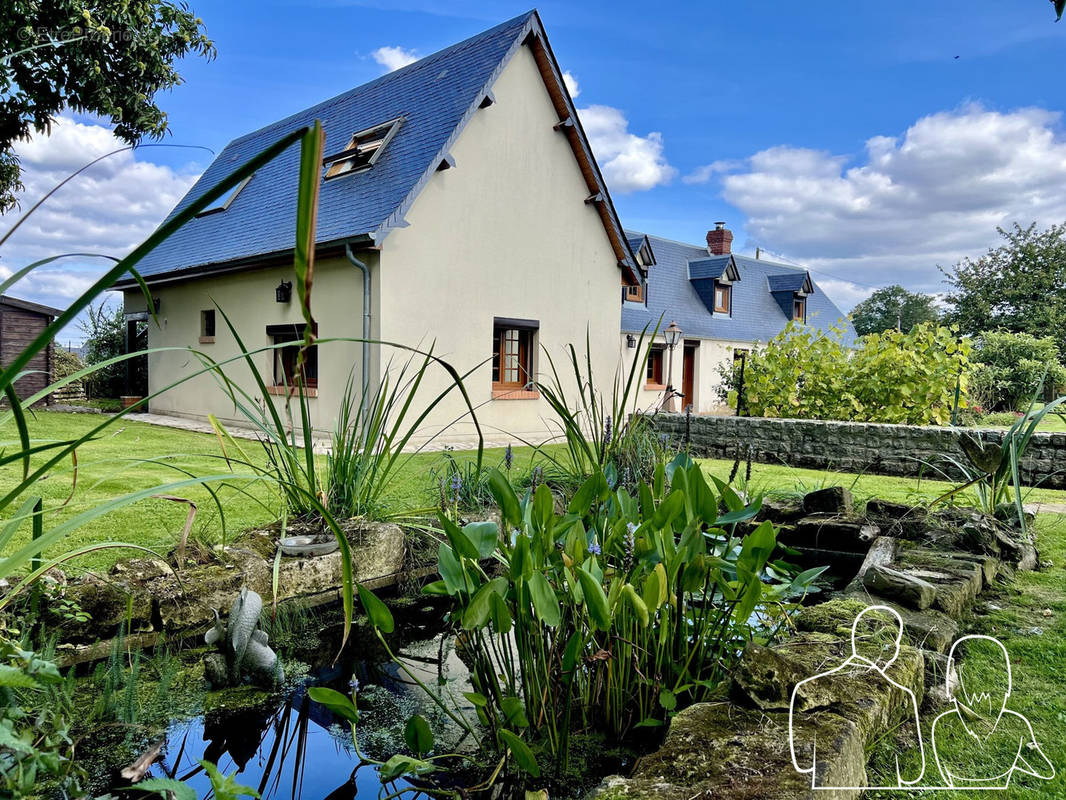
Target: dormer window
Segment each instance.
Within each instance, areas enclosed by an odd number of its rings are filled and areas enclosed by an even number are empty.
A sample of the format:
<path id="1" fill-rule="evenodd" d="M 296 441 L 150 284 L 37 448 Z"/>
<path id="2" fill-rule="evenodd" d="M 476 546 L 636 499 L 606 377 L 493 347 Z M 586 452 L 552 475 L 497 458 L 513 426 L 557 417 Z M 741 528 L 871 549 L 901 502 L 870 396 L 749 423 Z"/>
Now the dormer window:
<path id="1" fill-rule="evenodd" d="M 716 281 L 714 288 L 714 312 L 717 313 L 731 314 L 731 285 L 727 283 Z"/>
<path id="2" fill-rule="evenodd" d="M 806 298 L 803 296 L 796 296 L 793 301 L 793 313 L 792 320 L 800 322 L 805 322 L 806 318 Z"/>
<path id="3" fill-rule="evenodd" d="M 643 286 L 638 284 L 639 285 L 629 285 L 625 287 L 624 294 L 624 300 L 627 302 L 640 303 L 644 303 L 644 293 Z"/>
<path id="4" fill-rule="evenodd" d="M 328 179 L 370 168 L 380 156 L 400 126 L 401 119 L 396 119 L 356 133 L 352 136 L 344 150 L 324 158 L 323 162 L 327 167 L 325 177 Z"/>

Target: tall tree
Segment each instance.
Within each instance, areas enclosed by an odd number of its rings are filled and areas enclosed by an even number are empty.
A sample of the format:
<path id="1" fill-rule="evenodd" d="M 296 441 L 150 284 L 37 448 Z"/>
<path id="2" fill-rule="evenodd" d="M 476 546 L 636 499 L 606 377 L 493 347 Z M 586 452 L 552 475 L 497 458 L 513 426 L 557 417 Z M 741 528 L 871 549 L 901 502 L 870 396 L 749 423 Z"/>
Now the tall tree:
<path id="1" fill-rule="evenodd" d="M 147 137 L 158 139 L 167 131 L 167 115 L 154 103 L 154 94 L 183 82 L 173 63 L 190 53 L 212 58 L 216 49 L 205 33 L 204 22 L 193 14 L 185 3 L 166 0 L 129 0 L 102 2 L 91 0 L 5 0 L 0 16 L 0 214 L 12 208 L 22 187 L 20 166 L 13 148 L 16 140 L 28 138 L 33 131 L 46 132 L 64 107 L 109 118 L 113 124 L 116 137 L 132 145 Z"/>
<path id="2" fill-rule="evenodd" d="M 1056 225 L 1038 232 L 1035 223 L 1024 229 L 1016 223 L 1010 230 L 997 228 L 1005 243 L 977 259 L 965 259 L 944 273 L 952 289 L 945 299 L 950 306 L 949 320 L 959 325 L 962 332 L 972 334 L 998 330 L 1030 334 L 1037 337 L 1051 336 L 1055 339 L 1060 355 L 1066 357 L 1066 225 Z"/>
<path id="3" fill-rule="evenodd" d="M 939 318 L 939 312 L 934 303 L 934 298 L 929 295 L 910 292 L 900 285 L 891 285 L 877 290 L 867 299 L 856 306 L 851 314 L 852 321 L 858 334 L 880 333 L 898 327 L 905 333 L 922 322 L 936 322 Z"/>

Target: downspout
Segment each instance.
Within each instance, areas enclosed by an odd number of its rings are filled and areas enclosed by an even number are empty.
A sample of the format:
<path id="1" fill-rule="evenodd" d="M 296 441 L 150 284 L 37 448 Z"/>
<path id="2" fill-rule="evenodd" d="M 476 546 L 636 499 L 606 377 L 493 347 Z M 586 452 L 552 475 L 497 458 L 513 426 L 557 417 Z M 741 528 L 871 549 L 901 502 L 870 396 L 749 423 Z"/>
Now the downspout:
<path id="1" fill-rule="evenodd" d="M 355 257 L 349 242 L 345 242 L 345 254 L 350 263 L 362 272 L 363 278 L 363 323 L 362 340 L 362 384 L 364 403 L 369 391 L 369 377 L 371 318 L 371 277 L 367 265 Z"/>

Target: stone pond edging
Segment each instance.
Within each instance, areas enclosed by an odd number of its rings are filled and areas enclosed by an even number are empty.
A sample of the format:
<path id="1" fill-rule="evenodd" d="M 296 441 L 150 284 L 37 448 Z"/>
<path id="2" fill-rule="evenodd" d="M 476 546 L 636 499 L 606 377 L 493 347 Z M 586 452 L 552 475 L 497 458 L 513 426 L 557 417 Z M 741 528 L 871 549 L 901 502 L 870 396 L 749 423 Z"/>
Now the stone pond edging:
<path id="1" fill-rule="evenodd" d="M 1001 442 L 1005 431 L 994 429 L 973 429 L 814 420 L 694 415 L 660 413 L 647 416 L 654 428 L 679 443 L 688 441 L 692 455 L 730 460 L 735 458 L 807 468 L 913 477 L 922 474 L 930 478 L 931 470 L 922 462 L 931 462 L 944 454 L 964 458 L 958 443 L 961 433 L 968 432 L 987 442 Z M 1066 433 L 1038 432 L 1033 436 L 1021 465 L 1022 483 L 1054 489 L 1066 489 Z"/>
<path id="2" fill-rule="evenodd" d="M 848 490 L 836 487 L 809 494 L 802 503 L 767 503 L 761 516 L 780 525 L 779 541 L 794 549 L 803 563 L 859 564 L 853 578 L 831 600 L 803 608 L 795 619 L 795 631 L 772 647 L 749 643 L 733 676 L 728 700 L 695 704 L 675 715 L 660 749 L 640 759 L 629 777 L 609 776 L 586 800 L 746 800 L 756 797 L 767 800 L 852 800 L 862 794 L 861 788 L 813 789 L 810 778 L 793 767 L 789 735 L 789 709 L 798 683 L 842 663 L 851 651 L 852 624 L 857 614 L 873 604 L 895 609 L 903 622 L 903 644 L 886 675 L 912 692 L 922 707 L 932 711 L 949 702 L 943 687 L 946 655 L 978 595 L 996 579 L 1009 579 L 1015 570 L 1035 568 L 1038 559 L 1030 538 L 1013 527 L 964 508 L 932 513 L 922 508 L 876 500 L 869 502 L 864 515 L 855 515 Z M 867 755 L 872 745 L 902 719 L 908 700 L 904 691 L 867 682 L 848 685 L 833 678 L 829 692 L 804 686 L 798 690 L 794 726 L 801 741 L 818 740 L 818 777 L 820 786 L 869 786 Z M 797 746 L 797 758 L 807 758 L 809 747 Z"/>
<path id="3" fill-rule="evenodd" d="M 243 586 L 257 592 L 268 604 L 272 601 L 274 558 L 277 546 L 277 530 L 247 531 L 223 551 L 217 552 L 205 563 L 194 563 L 176 572 L 159 559 L 135 558 L 117 562 L 106 575 L 89 574 L 67 583 L 62 590 L 64 598 L 75 602 L 90 618 L 78 631 L 78 639 L 63 641 L 57 648 L 57 658 L 63 666 L 97 660 L 108 656 L 115 632 L 128 623 L 126 645 L 144 647 L 155 645 L 163 636 L 177 639 L 201 634 L 215 622 L 215 612 L 225 613 Z M 353 520 L 343 526 L 352 554 L 353 580 L 373 589 L 395 584 L 418 571 L 409 569 L 407 541 L 403 529 L 394 524 Z M 320 605 L 338 600 L 342 583 L 342 557 L 339 550 L 329 554 L 306 558 L 281 557 L 278 573 L 278 602 L 299 601 L 306 605 Z"/>

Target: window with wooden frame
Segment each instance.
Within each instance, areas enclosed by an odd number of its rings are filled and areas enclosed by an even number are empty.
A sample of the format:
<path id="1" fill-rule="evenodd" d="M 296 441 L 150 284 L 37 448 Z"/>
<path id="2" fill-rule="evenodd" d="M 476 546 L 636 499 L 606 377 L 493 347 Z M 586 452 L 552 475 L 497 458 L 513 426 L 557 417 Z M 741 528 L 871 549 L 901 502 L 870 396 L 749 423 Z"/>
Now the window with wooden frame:
<path id="1" fill-rule="evenodd" d="M 380 156 L 400 126 L 402 119 L 398 118 L 358 132 L 352 136 L 344 150 L 325 157 L 322 161 L 327 168 L 324 178 L 328 179 L 370 168 Z"/>
<path id="2" fill-rule="evenodd" d="M 664 388 L 664 360 L 665 348 L 661 346 L 653 346 L 648 355 L 646 370 L 646 388 L 653 389 L 660 389 Z"/>
<path id="3" fill-rule="evenodd" d="M 731 314 L 731 292 L 732 288 L 730 284 L 716 281 L 714 285 L 714 312 L 719 313 Z"/>
<path id="4" fill-rule="evenodd" d="M 504 395 L 518 397 L 536 394 L 533 387 L 535 346 L 539 325 L 538 321 L 507 318 L 495 318 L 493 332 L 492 367 L 492 387 L 495 397 Z"/>
<path id="5" fill-rule="evenodd" d="M 317 346 L 313 345 L 305 350 L 302 367 L 298 367 L 300 351 L 303 346 L 306 324 L 267 325 L 266 332 L 273 345 L 288 345 L 273 349 L 273 388 L 286 389 L 296 386 L 303 387 L 308 390 L 309 397 L 317 395 L 318 372 Z"/>
<path id="6" fill-rule="evenodd" d="M 643 286 L 638 284 L 639 285 L 630 285 L 625 287 L 624 299 L 628 302 L 644 303 L 644 295 Z"/>
<path id="7" fill-rule="evenodd" d="M 200 311 L 200 330 L 199 343 L 203 344 L 208 343 L 213 343 L 215 340 L 215 330 L 216 324 L 215 309 L 208 309 Z"/>
<path id="8" fill-rule="evenodd" d="M 793 320 L 796 321 L 805 322 L 806 314 L 806 298 L 804 297 L 798 296 L 794 298 L 793 307 Z"/>

